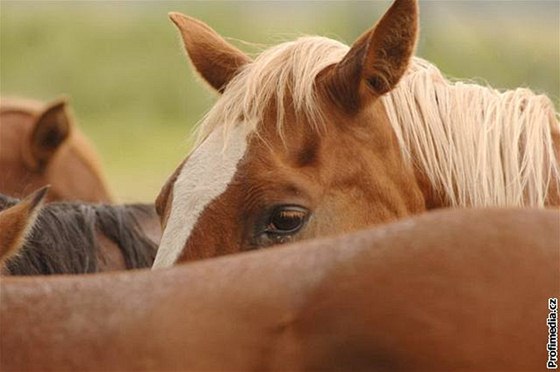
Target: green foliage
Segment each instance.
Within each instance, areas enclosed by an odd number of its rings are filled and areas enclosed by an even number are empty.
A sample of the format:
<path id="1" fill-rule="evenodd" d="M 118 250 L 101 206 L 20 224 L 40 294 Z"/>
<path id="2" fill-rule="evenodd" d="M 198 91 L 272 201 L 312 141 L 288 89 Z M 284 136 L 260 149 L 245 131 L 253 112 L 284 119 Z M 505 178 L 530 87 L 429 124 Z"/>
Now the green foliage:
<path id="1" fill-rule="evenodd" d="M 197 80 L 185 58 L 177 34 L 165 15 L 169 11 L 180 11 L 203 20 L 245 50 L 255 52 L 262 45 L 246 45 L 236 39 L 262 44 L 272 44 L 304 34 L 321 34 L 350 43 L 375 21 L 387 4 L 375 2 L 79 2 L 1 1 L 0 89 L 1 95 L 20 96 L 49 100 L 61 94 L 69 96 L 78 122 L 100 151 L 111 183 L 121 201 L 153 201 L 162 184 L 188 151 L 190 130 L 213 102 L 213 93 Z M 532 2 L 531 7 L 514 2 L 428 2 L 422 5 L 422 31 L 418 54 L 438 64 L 449 76 L 487 81 L 498 88 L 525 86 L 550 94 L 557 103 L 559 92 L 558 2 Z"/>

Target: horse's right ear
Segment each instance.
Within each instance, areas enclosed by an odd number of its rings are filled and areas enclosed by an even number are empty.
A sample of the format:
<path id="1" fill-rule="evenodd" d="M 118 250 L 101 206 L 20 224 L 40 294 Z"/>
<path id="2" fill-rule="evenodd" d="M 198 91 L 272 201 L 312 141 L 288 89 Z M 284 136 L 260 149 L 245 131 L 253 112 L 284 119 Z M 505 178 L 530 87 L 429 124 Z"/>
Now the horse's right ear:
<path id="1" fill-rule="evenodd" d="M 417 0 L 394 0 L 393 4 L 375 26 L 366 32 L 354 42 L 350 50 L 343 59 L 323 76 L 327 91 L 333 100 L 349 112 L 354 112 L 365 106 L 372 100 L 388 92 L 394 88 L 406 71 L 412 58 L 416 44 L 418 29 L 418 7 Z"/>
<path id="2" fill-rule="evenodd" d="M 33 168 L 40 169 L 46 165 L 59 148 L 66 140 L 70 134 L 71 126 L 70 120 L 66 109 L 67 103 L 65 99 L 60 99 L 50 104 L 38 118 L 34 124 L 29 143 L 29 151 L 30 155 L 28 161 Z"/>
<path id="3" fill-rule="evenodd" d="M 176 25 L 180 32 L 186 50 L 193 64 L 202 77 L 215 89 L 221 93 L 229 82 L 239 71 L 242 67 L 251 61 L 251 58 L 225 40 L 212 29 L 204 23 L 195 19 L 179 13 L 171 12 L 169 16 L 172 22 Z"/>
<path id="4" fill-rule="evenodd" d="M 25 239 L 35 222 L 38 212 L 41 208 L 48 190 L 50 186 L 45 186 L 28 196 L 17 204 L 0 212 L 0 266 L 8 259 L 18 253 L 25 243 Z"/>

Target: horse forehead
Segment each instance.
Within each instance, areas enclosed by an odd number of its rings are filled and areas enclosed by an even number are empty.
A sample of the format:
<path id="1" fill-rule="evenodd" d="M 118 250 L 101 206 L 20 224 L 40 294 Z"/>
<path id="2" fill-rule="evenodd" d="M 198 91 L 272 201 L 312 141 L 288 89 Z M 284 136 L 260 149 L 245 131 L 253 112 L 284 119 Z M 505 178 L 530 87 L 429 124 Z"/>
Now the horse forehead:
<path id="1" fill-rule="evenodd" d="M 154 268 L 168 267 L 174 264 L 184 248 L 199 218 L 208 205 L 225 192 L 237 171 L 238 163 L 243 157 L 247 149 L 247 138 L 250 131 L 242 122 L 227 133 L 220 128 L 215 129 L 202 144 L 193 151 L 183 166 L 173 186 L 173 198 L 170 204 L 171 209 L 154 264 Z"/>

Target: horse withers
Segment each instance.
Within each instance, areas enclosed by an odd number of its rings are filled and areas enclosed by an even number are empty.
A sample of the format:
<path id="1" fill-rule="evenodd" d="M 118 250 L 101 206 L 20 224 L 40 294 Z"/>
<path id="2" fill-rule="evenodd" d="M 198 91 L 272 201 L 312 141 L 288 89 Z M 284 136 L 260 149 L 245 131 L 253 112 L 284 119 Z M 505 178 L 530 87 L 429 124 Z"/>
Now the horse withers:
<path id="1" fill-rule="evenodd" d="M 157 202 L 165 227 L 154 267 L 167 267 L 175 263 L 261 248 L 281 243 L 348 232 L 396 220 L 432 209 L 450 207 L 542 207 L 559 205 L 560 175 L 559 167 L 560 131 L 554 106 L 548 97 L 523 89 L 501 92 L 489 87 L 447 80 L 433 64 L 414 56 L 418 30 L 418 6 L 416 0 L 395 0 L 393 5 L 373 28 L 367 31 L 350 46 L 324 37 L 305 37 L 270 48 L 253 59 L 230 44 L 204 23 L 178 13 L 169 15 L 179 30 L 187 52 L 196 70 L 221 95 L 200 124 L 197 142 L 192 152 L 163 188 Z"/>
<path id="2" fill-rule="evenodd" d="M 63 98 L 46 104 L 32 100 L 1 98 L 0 106 L 0 193 L 21 198 L 33 190 L 48 184 L 52 185 L 47 200 L 79 200 L 89 202 L 111 202 L 112 197 L 103 174 L 98 157 L 93 147 L 73 122 L 67 103 Z"/>

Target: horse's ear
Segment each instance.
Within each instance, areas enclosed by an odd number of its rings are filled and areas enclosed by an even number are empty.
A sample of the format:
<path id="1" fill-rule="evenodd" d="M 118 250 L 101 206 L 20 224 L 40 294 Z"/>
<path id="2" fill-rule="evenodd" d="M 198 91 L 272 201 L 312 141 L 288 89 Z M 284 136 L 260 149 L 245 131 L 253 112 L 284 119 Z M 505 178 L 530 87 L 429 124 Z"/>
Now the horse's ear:
<path id="1" fill-rule="evenodd" d="M 48 190 L 50 186 L 46 186 L 28 196 L 17 204 L 0 212 L 0 265 L 4 263 L 9 258 L 17 254 L 24 244 L 26 236 L 34 224 L 36 217 L 43 203 Z"/>
<path id="2" fill-rule="evenodd" d="M 66 109 L 67 103 L 65 99 L 59 99 L 48 106 L 38 118 L 35 123 L 31 134 L 29 146 L 31 158 L 30 161 L 34 167 L 39 168 L 44 167 L 64 141 L 68 138 L 71 128 L 71 123 Z"/>
<path id="3" fill-rule="evenodd" d="M 393 4 L 378 23 L 356 40 L 343 60 L 332 68 L 325 77 L 329 94 L 346 109 L 350 111 L 358 110 L 370 101 L 388 92 L 394 88 L 408 67 L 413 55 L 417 39 L 418 29 L 418 6 L 416 0 L 395 0 Z"/>
<path id="4" fill-rule="evenodd" d="M 187 52 L 193 64 L 202 77 L 215 89 L 221 93 L 229 82 L 239 71 L 241 67 L 252 61 L 251 58 L 225 40 L 212 29 L 204 23 L 195 19 L 179 13 L 171 12 L 169 17 L 179 30 Z"/>

